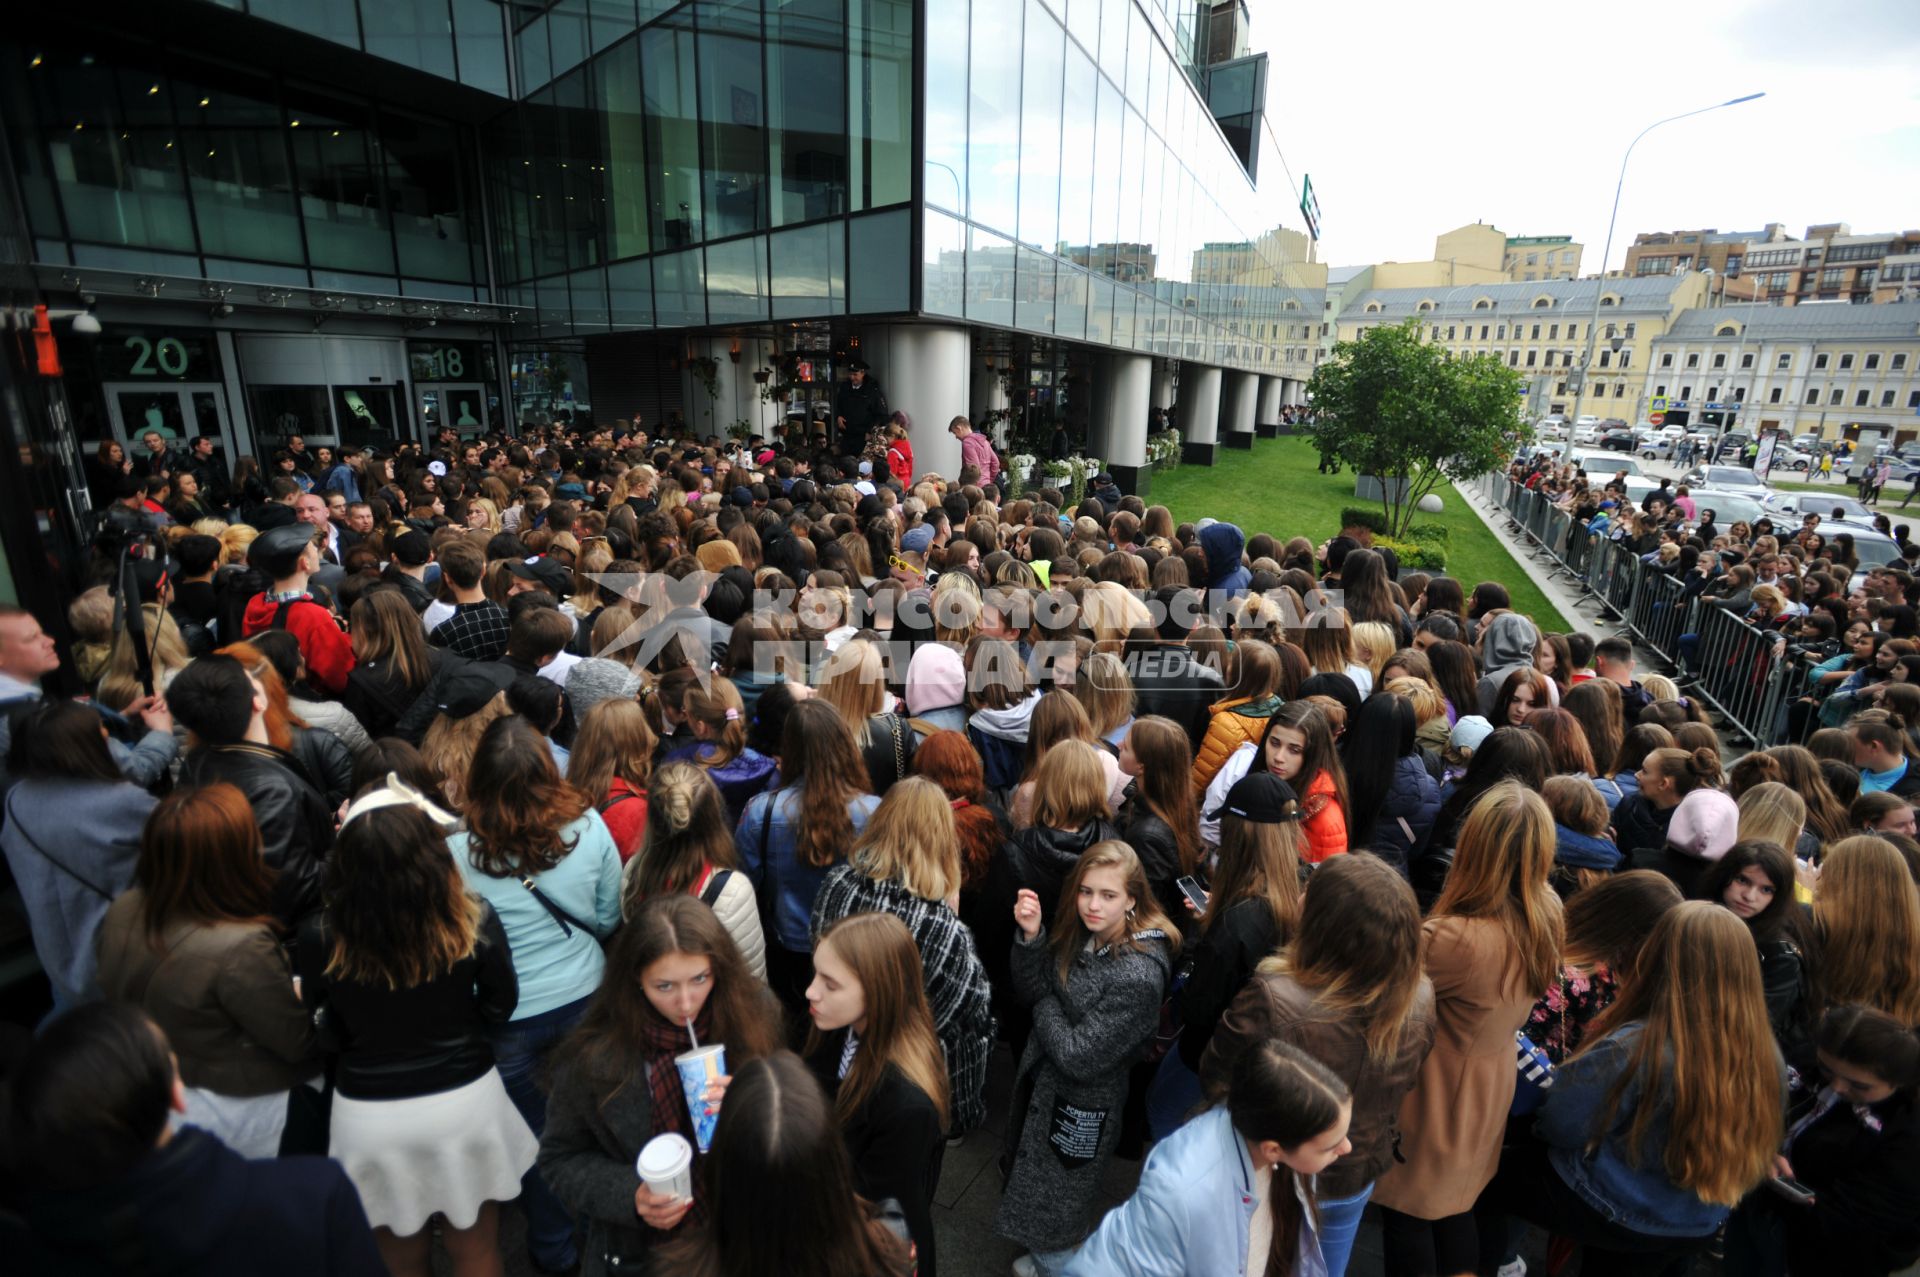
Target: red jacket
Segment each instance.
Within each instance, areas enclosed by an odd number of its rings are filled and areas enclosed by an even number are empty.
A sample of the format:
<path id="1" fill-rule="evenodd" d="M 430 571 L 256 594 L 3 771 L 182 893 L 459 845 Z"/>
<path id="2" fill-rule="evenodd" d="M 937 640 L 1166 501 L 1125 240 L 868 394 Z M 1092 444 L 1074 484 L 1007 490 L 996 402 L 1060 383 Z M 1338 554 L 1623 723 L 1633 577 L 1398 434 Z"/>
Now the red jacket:
<path id="1" fill-rule="evenodd" d="M 1303 806 L 1308 814 L 1304 822 L 1304 829 L 1309 841 L 1308 860 L 1317 863 L 1349 850 L 1346 816 L 1340 805 L 1331 774 L 1322 769 L 1313 779 L 1307 788 Z"/>
<path id="2" fill-rule="evenodd" d="M 911 490 L 914 468 L 911 442 L 905 437 L 890 441 L 887 452 L 887 464 L 892 475 L 901 485 L 903 492 Z"/>
<path id="3" fill-rule="evenodd" d="M 336 695 L 344 691 L 355 663 L 348 635 L 341 629 L 327 609 L 308 598 L 292 603 L 283 628 L 298 640 L 313 685 Z M 250 600 L 243 614 L 243 638 L 271 629 L 278 606 L 263 592 Z"/>
<path id="4" fill-rule="evenodd" d="M 607 801 L 599 807 L 599 811 L 616 844 L 623 865 L 638 851 L 644 837 L 648 808 L 647 794 L 644 789 L 632 787 L 622 777 L 615 775 L 610 783 Z"/>

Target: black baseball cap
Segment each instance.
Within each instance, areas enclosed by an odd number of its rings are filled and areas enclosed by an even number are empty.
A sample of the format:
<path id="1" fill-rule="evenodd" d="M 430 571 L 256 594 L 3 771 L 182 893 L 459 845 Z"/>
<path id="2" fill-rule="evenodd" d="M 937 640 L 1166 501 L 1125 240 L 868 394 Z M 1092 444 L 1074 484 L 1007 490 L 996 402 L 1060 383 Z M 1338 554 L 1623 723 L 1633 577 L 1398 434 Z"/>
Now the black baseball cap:
<path id="1" fill-rule="evenodd" d="M 1244 776 L 1231 787 L 1221 805 L 1206 814 L 1208 820 L 1217 820 L 1227 814 L 1258 824 L 1279 824 L 1302 819 L 1304 814 L 1300 809 L 1296 793 L 1287 782 L 1268 771 L 1261 770 Z"/>
<path id="2" fill-rule="evenodd" d="M 391 557 L 404 564 L 417 567 L 426 564 L 432 557 L 430 541 L 426 535 L 417 530 L 411 530 L 396 538 L 391 548 Z"/>
<path id="3" fill-rule="evenodd" d="M 509 562 L 509 572 L 518 578 L 535 582 L 559 598 L 564 598 L 573 594 L 573 570 L 557 559 L 542 556 L 529 560 L 514 560 Z"/>
<path id="4" fill-rule="evenodd" d="M 449 676 L 442 688 L 437 704 L 438 711 L 453 720 L 464 719 L 486 707 L 498 694 L 510 687 L 516 675 L 512 668 L 499 662 L 475 661 L 467 664 Z"/>

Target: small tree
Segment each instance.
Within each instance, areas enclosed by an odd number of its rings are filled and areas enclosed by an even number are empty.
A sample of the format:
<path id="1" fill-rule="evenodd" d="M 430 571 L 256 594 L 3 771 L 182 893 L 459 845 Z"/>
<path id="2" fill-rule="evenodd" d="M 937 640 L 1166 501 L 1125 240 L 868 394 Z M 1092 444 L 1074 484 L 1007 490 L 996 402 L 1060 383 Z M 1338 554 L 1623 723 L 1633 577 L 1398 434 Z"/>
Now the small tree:
<path id="1" fill-rule="evenodd" d="M 1402 537 L 1422 498 L 1447 480 L 1471 480 L 1503 464 L 1525 440 L 1519 373 L 1492 356 L 1457 357 L 1420 339 L 1418 321 L 1411 319 L 1398 326 L 1369 328 L 1355 341 L 1337 343 L 1331 359 L 1316 370 L 1308 387 L 1315 416 L 1310 435 L 1320 453 L 1379 479 L 1389 537 Z"/>

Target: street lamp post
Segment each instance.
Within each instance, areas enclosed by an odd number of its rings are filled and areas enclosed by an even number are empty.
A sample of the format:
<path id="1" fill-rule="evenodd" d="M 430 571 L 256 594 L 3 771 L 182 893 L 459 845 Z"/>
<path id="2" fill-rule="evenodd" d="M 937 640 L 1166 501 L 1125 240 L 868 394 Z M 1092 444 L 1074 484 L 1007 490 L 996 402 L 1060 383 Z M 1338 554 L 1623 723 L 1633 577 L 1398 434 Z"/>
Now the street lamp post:
<path id="1" fill-rule="evenodd" d="M 1641 139 L 1654 129 L 1662 125 L 1722 108 L 1755 100 L 1766 95 L 1762 92 L 1747 95 L 1659 120 L 1647 126 L 1632 141 L 1624 154 L 1616 189 L 1600 269 L 1597 274 L 1593 308 L 1582 365 L 1579 389 L 1575 397 L 1577 417 L 1579 400 L 1584 394 L 1590 378 L 1595 350 L 1595 337 L 1600 315 L 1605 276 L 1626 171 L 1633 150 Z"/>

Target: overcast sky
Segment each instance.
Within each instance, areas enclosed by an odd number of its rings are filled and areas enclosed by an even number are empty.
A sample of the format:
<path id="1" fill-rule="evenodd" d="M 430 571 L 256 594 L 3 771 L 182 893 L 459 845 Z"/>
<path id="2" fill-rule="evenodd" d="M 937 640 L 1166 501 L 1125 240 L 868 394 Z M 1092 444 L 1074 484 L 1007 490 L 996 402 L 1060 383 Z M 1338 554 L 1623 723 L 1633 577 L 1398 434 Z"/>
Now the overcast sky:
<path id="1" fill-rule="evenodd" d="M 1430 259 L 1437 233 L 1478 219 L 1515 236 L 1568 234 L 1587 246 L 1583 272 L 1597 269 L 1622 153 L 1637 132 L 1660 117 L 1763 90 L 1766 98 L 1662 126 L 1638 144 L 1629 166 L 1609 263 L 1617 268 L 1637 231 L 1705 228 L 1755 230 L 1777 221 L 1796 237 L 1811 223 L 1845 221 L 1859 234 L 1920 227 L 1920 0 L 1616 0 L 1596 7 L 1506 0 L 1298 4 L 1290 0 L 1250 0 L 1253 47 L 1274 55 L 1266 107 L 1294 180 L 1310 173 L 1323 217 L 1318 259 L 1333 266 Z"/>

